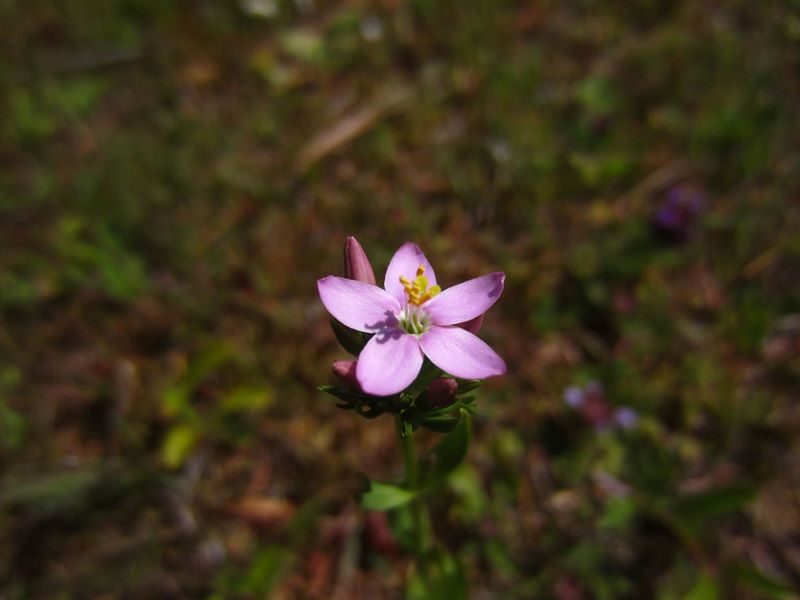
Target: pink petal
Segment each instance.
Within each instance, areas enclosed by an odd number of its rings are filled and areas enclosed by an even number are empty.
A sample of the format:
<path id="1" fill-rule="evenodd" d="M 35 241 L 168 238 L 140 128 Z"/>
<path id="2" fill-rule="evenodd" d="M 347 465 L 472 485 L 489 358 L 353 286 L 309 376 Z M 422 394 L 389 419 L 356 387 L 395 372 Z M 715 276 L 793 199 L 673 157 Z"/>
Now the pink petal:
<path id="1" fill-rule="evenodd" d="M 425 311 L 431 318 L 434 324 L 443 326 L 459 324 L 475 318 L 486 312 L 499 298 L 503 290 L 505 278 L 505 274 L 501 272 L 496 272 L 469 280 L 465 282 L 449 288 L 443 291 L 425 304 Z"/>
<path id="2" fill-rule="evenodd" d="M 481 379 L 492 376 L 504 374 L 506 370 L 506 366 L 503 360 L 484 342 L 474 335 L 458 327 L 444 327 L 434 326 L 420 337 L 420 344 L 425 355 L 438 367 L 453 376 L 468 379 Z"/>
<path id="3" fill-rule="evenodd" d="M 423 355 L 417 338 L 398 329 L 388 328 L 370 339 L 359 356 L 356 367 L 356 377 L 363 392 L 377 396 L 389 396 L 403 391 L 417 378 L 423 362 Z"/>
<path id="4" fill-rule="evenodd" d="M 362 282 L 334 276 L 329 276 L 318 280 L 317 284 L 320 297 L 325 307 L 331 315 L 347 327 L 364 332 L 374 332 L 396 323 L 396 316 L 400 309 L 398 302 L 389 294 L 379 287 Z"/>
<path id="5" fill-rule="evenodd" d="M 428 281 L 429 287 L 436 285 L 436 278 L 433 268 L 421 250 L 416 244 L 407 242 L 398 249 L 392 258 L 387 269 L 383 287 L 403 305 L 407 302 L 404 288 L 400 281 L 400 275 L 411 281 L 415 280 L 417 269 L 422 264 L 425 268 L 424 274 Z"/>

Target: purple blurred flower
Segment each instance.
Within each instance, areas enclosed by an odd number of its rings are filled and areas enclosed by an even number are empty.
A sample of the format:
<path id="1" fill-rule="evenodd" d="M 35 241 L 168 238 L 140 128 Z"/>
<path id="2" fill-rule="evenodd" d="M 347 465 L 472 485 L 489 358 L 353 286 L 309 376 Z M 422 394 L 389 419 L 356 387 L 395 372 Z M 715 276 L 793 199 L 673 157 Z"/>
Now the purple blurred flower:
<path id="1" fill-rule="evenodd" d="M 419 373 L 425 356 L 446 373 L 460 378 L 479 379 L 506 373 L 505 363 L 490 347 L 473 334 L 458 326 L 482 315 L 497 301 L 504 287 L 505 274 L 497 272 L 482 276 L 441 291 L 430 263 L 416 244 L 406 243 L 397 250 L 387 269 L 383 288 L 365 282 L 333 276 L 324 277 L 317 282 L 321 300 L 330 314 L 344 325 L 358 331 L 375 334 L 362 350 L 356 365 L 356 379 L 365 393 L 383 397 L 399 393 L 411 384 Z"/>
<path id="2" fill-rule="evenodd" d="M 633 409 L 626 407 L 615 409 L 607 400 L 601 383 L 594 381 L 590 381 L 582 388 L 575 386 L 570 386 L 565 389 L 563 395 L 564 400 L 572 408 L 580 412 L 584 419 L 590 423 L 599 431 L 617 427 L 627 429 L 632 427 L 638 422 L 638 415 Z"/>
<path id="3" fill-rule="evenodd" d="M 638 413 L 629 407 L 622 407 L 624 408 L 617 409 L 614 415 L 614 420 L 616 424 L 625 429 L 629 429 L 635 426 L 638 422 Z"/>
<path id="4" fill-rule="evenodd" d="M 564 400 L 571 407 L 577 409 L 581 407 L 585 400 L 585 395 L 583 390 L 576 386 L 571 386 L 566 388 L 563 394 Z"/>
<path id="5" fill-rule="evenodd" d="M 654 215 L 653 224 L 657 232 L 675 240 L 684 240 L 690 236 L 699 216 L 705 206 L 705 197 L 698 189 L 685 185 L 677 185 L 670 189 Z"/>

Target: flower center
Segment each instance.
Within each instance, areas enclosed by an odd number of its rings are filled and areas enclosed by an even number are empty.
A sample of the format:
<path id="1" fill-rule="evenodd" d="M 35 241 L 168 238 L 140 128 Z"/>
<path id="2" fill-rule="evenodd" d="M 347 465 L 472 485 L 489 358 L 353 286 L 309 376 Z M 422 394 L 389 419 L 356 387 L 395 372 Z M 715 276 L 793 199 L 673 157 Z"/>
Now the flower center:
<path id="1" fill-rule="evenodd" d="M 431 327 L 430 319 L 422 308 L 409 303 L 400 313 L 399 318 L 399 324 L 401 329 L 410 334 L 415 335 L 419 335 L 426 332 Z"/>
<path id="2" fill-rule="evenodd" d="M 424 265 L 420 265 L 417 270 L 415 279 L 411 282 L 405 277 L 401 275 L 399 279 L 405 290 L 408 299 L 408 303 L 414 305 L 419 306 L 437 295 L 441 290 L 440 286 L 436 285 L 428 288 L 428 281 L 424 274 L 425 269 Z"/>

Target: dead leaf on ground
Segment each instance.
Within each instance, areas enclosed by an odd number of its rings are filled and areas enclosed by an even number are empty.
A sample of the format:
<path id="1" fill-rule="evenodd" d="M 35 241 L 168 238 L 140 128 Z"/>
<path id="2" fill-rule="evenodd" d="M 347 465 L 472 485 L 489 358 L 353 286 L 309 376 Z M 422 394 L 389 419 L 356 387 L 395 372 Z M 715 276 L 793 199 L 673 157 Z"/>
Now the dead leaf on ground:
<path id="1" fill-rule="evenodd" d="M 282 498 L 264 497 L 246 497 L 225 507 L 224 512 L 232 516 L 245 520 L 251 525 L 256 527 L 273 529 L 285 526 L 295 513 L 296 508 L 292 503 Z"/>

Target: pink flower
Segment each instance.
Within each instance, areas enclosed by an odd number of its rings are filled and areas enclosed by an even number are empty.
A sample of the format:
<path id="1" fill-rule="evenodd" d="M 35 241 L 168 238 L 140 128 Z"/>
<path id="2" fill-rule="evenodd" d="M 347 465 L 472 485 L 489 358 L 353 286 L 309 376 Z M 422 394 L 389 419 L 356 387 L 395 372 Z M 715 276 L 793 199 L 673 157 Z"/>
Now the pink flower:
<path id="1" fill-rule="evenodd" d="M 441 291 L 430 263 L 416 244 L 406 243 L 397 250 L 387 269 L 383 289 L 365 282 L 333 276 L 324 277 L 317 282 L 321 300 L 331 315 L 344 325 L 358 331 L 375 334 L 362 350 L 356 365 L 356 378 L 364 393 L 379 396 L 389 396 L 403 391 L 417 378 L 425 357 L 449 375 L 467 379 L 481 379 L 506 373 L 505 363 L 488 345 L 472 333 L 458 326 L 481 316 L 495 303 L 502 293 L 505 277 L 504 273 L 498 272 L 478 277 Z"/>

